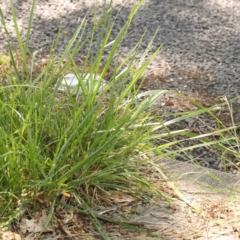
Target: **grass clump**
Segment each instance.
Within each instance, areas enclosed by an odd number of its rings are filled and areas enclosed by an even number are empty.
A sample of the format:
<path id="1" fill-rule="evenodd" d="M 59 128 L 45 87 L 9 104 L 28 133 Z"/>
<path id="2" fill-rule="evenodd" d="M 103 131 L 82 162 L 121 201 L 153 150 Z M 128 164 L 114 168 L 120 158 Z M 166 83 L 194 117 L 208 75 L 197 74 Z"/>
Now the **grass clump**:
<path id="1" fill-rule="evenodd" d="M 112 26 L 111 24 L 109 32 L 102 36 L 96 58 L 91 58 L 90 50 L 83 65 L 81 74 L 74 59 L 79 50 L 91 41 L 96 30 L 109 23 L 107 20 L 111 12 L 111 8 L 108 9 L 99 21 L 95 23 L 92 32 L 83 41 L 76 38 L 84 32 L 84 21 L 76 31 L 61 58 L 50 58 L 45 66 L 38 71 L 34 68 L 36 56 L 36 52 L 32 54 L 28 52 L 28 42 L 30 31 L 28 31 L 27 40 L 24 44 L 18 29 L 15 14 L 12 6 L 13 21 L 15 26 L 20 53 L 16 54 L 11 50 L 11 39 L 9 35 L 9 53 L 11 65 L 3 74 L 6 79 L 7 84 L 1 86 L 0 93 L 0 127 L 2 133 L 0 151 L 0 196 L 3 203 L 0 207 L 2 226 L 6 227 L 30 206 L 32 210 L 40 208 L 37 203 L 49 202 L 49 222 L 55 206 L 59 203 L 59 197 L 66 193 L 76 199 L 75 203 L 81 202 L 81 205 L 74 205 L 81 211 L 85 211 L 99 230 L 100 223 L 95 219 L 90 207 L 94 201 L 95 192 L 105 194 L 108 189 L 115 189 L 143 195 L 151 192 L 163 197 L 159 191 L 153 189 L 144 178 L 140 168 L 142 162 L 137 156 L 151 147 L 149 136 L 152 128 L 148 125 L 150 121 L 146 109 L 166 91 L 156 91 L 149 97 L 140 103 L 137 97 L 138 90 L 136 84 L 153 57 L 158 53 L 159 49 L 143 64 L 136 68 L 134 58 L 138 45 L 126 58 L 122 65 L 115 67 L 110 80 L 104 90 L 99 93 L 100 84 L 87 88 L 84 82 L 82 73 L 88 73 L 93 84 L 93 77 L 98 74 L 104 79 L 125 36 L 134 15 L 144 1 L 133 8 L 126 23 L 114 41 L 108 44 Z M 74 73 L 77 77 L 82 91 L 82 95 L 72 95 L 70 88 L 64 93 L 59 93 L 57 80 L 70 72 Z M 100 67 L 103 54 L 105 47 L 112 47 L 108 59 L 103 68 Z M 29 30 L 33 17 L 33 12 L 35 1 L 33 1 L 30 17 Z M 59 34 L 53 46 L 52 53 L 57 47 Z M 1 20 L 7 34 L 3 15 L 1 12 Z M 130 63 L 125 67 L 126 61 Z"/>

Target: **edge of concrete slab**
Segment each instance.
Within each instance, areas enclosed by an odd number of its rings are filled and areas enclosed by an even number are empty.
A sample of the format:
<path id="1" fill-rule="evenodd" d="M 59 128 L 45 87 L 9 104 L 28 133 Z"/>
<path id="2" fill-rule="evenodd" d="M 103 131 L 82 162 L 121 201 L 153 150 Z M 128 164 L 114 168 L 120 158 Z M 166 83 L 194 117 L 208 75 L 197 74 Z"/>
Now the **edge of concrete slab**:
<path id="1" fill-rule="evenodd" d="M 164 159 L 160 158 L 154 163 L 159 166 L 166 176 L 180 188 L 180 190 L 184 190 L 193 193 L 199 193 L 203 194 L 204 192 L 210 194 L 223 194 L 227 196 L 231 195 L 240 194 L 240 175 L 236 175 L 208 168 L 203 167 L 196 165 L 171 159 Z"/>

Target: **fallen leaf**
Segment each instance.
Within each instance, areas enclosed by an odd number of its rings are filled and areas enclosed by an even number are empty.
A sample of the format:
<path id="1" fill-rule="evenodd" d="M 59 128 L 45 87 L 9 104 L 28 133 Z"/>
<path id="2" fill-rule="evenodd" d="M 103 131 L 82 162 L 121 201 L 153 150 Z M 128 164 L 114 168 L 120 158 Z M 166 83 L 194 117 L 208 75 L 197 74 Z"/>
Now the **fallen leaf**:
<path id="1" fill-rule="evenodd" d="M 71 233 L 63 223 L 58 219 L 58 221 L 57 219 L 58 225 L 61 231 L 67 235 L 67 236 L 72 237 L 74 236 L 71 234 Z"/>
<path id="2" fill-rule="evenodd" d="M 125 232 L 121 226 L 119 229 L 120 234 L 123 235 L 125 234 Z"/>
<path id="3" fill-rule="evenodd" d="M 73 32 L 69 31 L 67 31 L 63 30 L 62 32 L 67 35 L 73 35 Z"/>
<path id="4" fill-rule="evenodd" d="M 44 230 L 44 226 L 46 222 L 47 218 L 47 216 L 45 212 L 41 212 L 41 213 L 35 215 L 35 218 L 30 219 L 30 220 L 26 218 L 23 218 L 20 224 L 20 226 L 21 232 L 25 233 L 27 232 L 32 233 L 36 233 L 40 232 Z"/>
<path id="5" fill-rule="evenodd" d="M 113 227 L 112 225 L 108 225 L 106 228 L 107 231 L 111 230 Z"/>
<path id="6" fill-rule="evenodd" d="M 1 240 L 21 240 L 21 238 L 19 234 L 13 232 L 7 231 L 5 232 L 0 232 L 0 236 Z"/>
<path id="7" fill-rule="evenodd" d="M 109 198 L 116 203 L 126 206 L 130 203 L 136 200 L 135 199 L 135 198 L 130 195 L 127 194 L 122 192 L 116 191 L 109 191 L 110 195 Z"/>

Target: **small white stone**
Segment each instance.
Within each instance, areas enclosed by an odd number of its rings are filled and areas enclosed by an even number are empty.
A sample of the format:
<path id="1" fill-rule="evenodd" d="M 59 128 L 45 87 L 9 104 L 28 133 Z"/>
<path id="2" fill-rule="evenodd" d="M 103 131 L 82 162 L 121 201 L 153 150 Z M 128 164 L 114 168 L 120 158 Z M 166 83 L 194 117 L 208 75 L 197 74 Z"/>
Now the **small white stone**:
<path id="1" fill-rule="evenodd" d="M 86 73 L 88 74 L 79 74 L 79 78 L 76 75 L 72 73 L 69 73 L 62 78 L 64 79 L 58 79 L 57 83 L 55 85 L 56 87 L 59 83 L 60 80 L 61 82 L 61 83 L 58 90 L 62 92 L 67 92 L 68 90 L 69 89 L 72 94 L 75 95 L 81 95 L 82 93 L 81 85 L 80 81 L 82 81 L 82 83 L 88 90 L 92 87 L 94 91 L 98 86 L 100 84 L 98 91 L 99 92 L 103 91 L 106 86 L 107 86 L 107 82 L 99 76 L 97 75 Z M 79 79 L 81 78 L 82 76 L 82 79 Z"/>

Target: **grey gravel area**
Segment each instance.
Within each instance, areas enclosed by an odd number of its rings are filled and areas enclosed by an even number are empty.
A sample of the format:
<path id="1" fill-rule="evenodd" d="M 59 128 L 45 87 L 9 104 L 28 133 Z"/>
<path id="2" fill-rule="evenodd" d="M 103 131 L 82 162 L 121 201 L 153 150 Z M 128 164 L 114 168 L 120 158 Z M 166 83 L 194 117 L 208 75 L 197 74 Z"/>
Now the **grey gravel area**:
<path id="1" fill-rule="evenodd" d="M 160 28 L 154 43 L 155 49 L 163 43 L 163 47 L 161 52 L 155 60 L 153 64 L 154 69 L 160 69 L 163 75 L 169 80 L 167 85 L 160 81 L 155 82 L 155 89 L 163 86 L 179 90 L 204 91 L 214 94 L 225 94 L 232 97 L 239 93 L 240 89 L 240 27 L 239 23 L 240 17 L 240 2 L 237 0 L 193 0 L 189 1 L 181 0 L 146 0 L 144 4 L 134 19 L 130 32 L 122 47 L 122 55 L 127 54 L 140 38 L 145 30 L 148 29 L 142 45 L 144 50 L 158 27 Z M 42 48 L 46 53 L 51 45 L 52 41 L 56 36 L 60 24 L 62 21 L 63 29 L 58 50 L 61 53 L 84 16 L 87 14 L 87 24 L 86 33 L 92 29 L 95 4 L 96 0 L 49 0 L 38 0 L 35 11 L 35 15 L 32 30 L 30 46 L 33 50 Z M 110 40 L 114 39 L 126 20 L 130 11 L 133 1 L 124 1 L 114 0 L 114 14 L 116 15 L 121 8 L 121 11 L 115 19 L 115 26 Z M 32 1 L 26 0 L 13 0 L 21 32 L 25 35 L 30 9 L 30 5 Z M 5 19 L 10 30 L 14 31 L 10 13 L 9 0 L 1 0 L 0 6 L 5 16 Z M 6 47 L 5 37 L 1 28 L 0 33 L 0 51 L 4 51 Z M 99 1 L 99 14 L 103 13 L 103 0 Z M 97 48 L 97 40 L 98 36 L 96 34 L 93 48 Z M 196 73 L 201 74 L 201 79 L 196 79 Z M 183 84 L 183 81 L 187 74 L 187 78 Z M 86 47 L 82 53 L 86 53 Z"/>
<path id="2" fill-rule="evenodd" d="M 240 0 L 146 0 L 134 19 L 128 35 L 122 46 L 121 53 L 123 57 L 134 47 L 146 29 L 147 31 L 143 41 L 139 56 L 145 49 L 158 28 L 153 50 L 163 44 L 162 50 L 148 69 L 151 79 L 147 84 L 147 88 L 162 89 L 173 89 L 183 92 L 190 92 L 194 94 L 226 95 L 228 97 L 236 97 L 240 91 Z M 30 47 L 32 51 L 41 49 L 42 53 L 48 53 L 52 42 L 56 36 L 61 22 L 63 29 L 58 46 L 57 53 L 61 54 L 78 26 L 86 14 L 86 32 L 83 38 L 89 33 L 93 26 L 93 20 L 96 0 L 38 0 L 36 6 L 31 35 Z M 134 0 L 125 1 L 113 0 L 113 18 L 116 23 L 109 41 L 114 39 L 126 21 Z M 26 34 L 31 2 L 30 0 L 13 0 L 19 26 L 22 36 Z M 14 34 L 14 29 L 9 6 L 9 0 L 1 0 L 0 6 L 5 18 L 10 33 Z M 204 153 L 205 165 L 219 169 L 219 158 L 203 149 L 196 151 L 196 157 Z M 6 37 L 2 28 L 0 28 L 0 52 L 6 51 Z M 97 49 L 99 34 L 94 35 L 93 52 Z M 104 8 L 103 1 L 98 1 L 99 7 L 99 17 L 103 14 Z M 86 47 L 78 54 L 85 55 L 87 51 Z"/>

